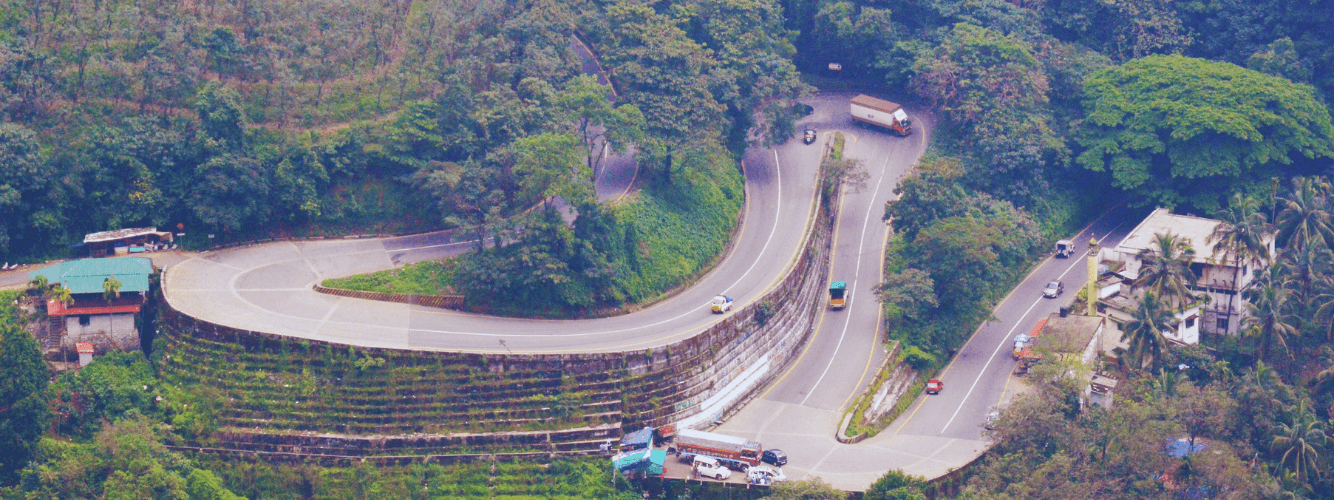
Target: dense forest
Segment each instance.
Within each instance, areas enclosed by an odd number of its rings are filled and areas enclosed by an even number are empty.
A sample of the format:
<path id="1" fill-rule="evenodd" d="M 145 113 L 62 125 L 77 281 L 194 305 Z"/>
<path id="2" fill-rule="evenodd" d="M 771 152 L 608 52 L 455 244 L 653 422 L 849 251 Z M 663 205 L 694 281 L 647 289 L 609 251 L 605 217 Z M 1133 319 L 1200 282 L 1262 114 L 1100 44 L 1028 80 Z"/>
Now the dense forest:
<path id="1" fill-rule="evenodd" d="M 515 306 L 580 307 L 653 297 L 699 271 L 725 247 L 743 196 L 734 158 L 748 141 L 785 140 L 797 113 L 794 99 L 810 91 L 798 78 L 777 5 L 711 1 L 683 3 L 664 13 L 644 5 L 567 2 L 198 2 L 12 2 L 0 17 L 6 60 L 0 192 L 0 261 L 62 256 L 88 232 L 152 224 L 184 232 L 187 247 L 271 237 L 414 232 L 462 226 L 497 247 L 468 260 L 456 275 L 462 291 L 507 291 Z M 616 207 L 596 203 L 591 189 L 604 143 L 616 151 L 635 146 L 644 196 Z M 593 46 L 620 86 L 616 103 L 607 102 L 608 90 L 582 75 L 574 43 Z M 564 225 L 550 202 L 559 196 L 581 215 L 572 228 Z M 695 219 L 697 226 L 660 234 L 654 224 Z"/>
<path id="2" fill-rule="evenodd" d="M 87 232 L 149 224 L 182 230 L 187 246 L 275 237 L 466 228 L 491 243 L 448 269 L 460 290 L 503 290 L 519 306 L 568 311 L 650 298 L 698 273 L 723 247 L 681 243 L 727 239 L 743 198 L 736 160 L 745 146 L 785 141 L 813 85 L 887 94 L 938 114 L 932 149 L 885 210 L 894 227 L 881 288 L 889 336 L 904 343 L 906 360 L 923 372 L 940 367 L 1053 238 L 1069 234 L 1105 206 L 1122 202 L 1223 219 L 1231 252 L 1272 264 L 1239 300 L 1253 313 L 1240 336 L 1206 336 L 1197 347 L 1171 347 L 1160 336 L 1166 311 L 1191 279 L 1180 244 L 1162 241 L 1152 296 L 1126 329 L 1131 346 L 1113 366 L 1051 366 L 1030 376 L 1036 390 L 1008 407 L 990 436 L 998 443 L 947 495 L 972 498 L 1334 498 L 1331 444 L 1324 433 L 1334 413 L 1334 271 L 1331 169 L 1334 133 L 1326 103 L 1334 92 L 1334 6 L 1324 2 L 1012 0 L 809 1 L 684 0 L 655 2 L 232 0 L 191 1 L 9 1 L 0 11 L 0 262 L 61 256 Z M 196 413 L 161 407 L 132 389 L 153 384 L 153 364 L 135 356 L 101 360 L 102 368 L 51 378 L 11 316 L 4 316 L 0 394 L 0 472 L 6 498 L 80 498 L 127 491 L 163 498 L 353 498 L 446 483 L 508 484 L 507 471 L 246 466 L 184 455 L 162 447 L 189 433 Z M 642 174 L 637 198 L 623 203 L 598 203 L 591 189 L 602 141 L 620 151 L 632 146 Z M 1095 369 L 1122 377 L 1115 409 L 1082 409 L 1077 402 L 1084 372 Z M 891 472 L 866 498 L 921 498 L 926 486 Z M 617 94 L 582 75 L 572 36 L 595 51 Z M 601 484 L 605 470 L 555 463 L 550 473 Z M 1178 437 L 1204 444 L 1206 452 L 1179 458 L 1166 453 Z M 543 482 L 514 496 L 579 495 Z M 1277 236 L 1278 256 L 1260 256 L 1249 241 Z M 577 209 L 569 225 L 549 201 L 558 196 Z M 826 498 L 786 489 L 775 498 Z M 209 406 L 188 390 L 171 398 Z M 470 496 L 448 489 L 420 497 Z M 595 498 L 628 493 L 588 489 Z"/>
<path id="3" fill-rule="evenodd" d="M 1331 498 L 1331 444 L 1324 434 L 1334 410 L 1331 387 L 1334 268 L 1330 171 L 1334 140 L 1327 103 L 1331 94 L 1330 31 L 1321 28 L 1334 14 L 1328 5 L 1253 2 L 1006 2 L 788 3 L 789 21 L 801 31 L 797 64 L 814 72 L 827 61 L 840 61 L 846 70 L 879 79 L 935 108 L 943 117 L 932 152 L 898 188 L 899 198 L 885 207 L 895 231 L 886 254 L 886 280 L 879 289 L 890 336 L 904 344 L 904 360 L 926 374 L 940 369 L 1055 238 L 1071 234 L 1100 208 L 1123 202 L 1146 210 L 1158 206 L 1223 221 L 1211 239 L 1232 259 L 1259 266 L 1258 278 L 1235 299 L 1249 313 L 1238 335 L 1205 335 L 1197 346 L 1173 346 L 1160 333 L 1173 325 L 1175 308 L 1199 299 L 1189 290 L 1198 277 L 1189 262 L 1198 249 L 1171 233 L 1159 236 L 1134 289 L 1144 295 L 1132 320 L 1120 326 L 1127 349 L 1092 366 L 1051 362 L 1027 376 L 1034 389 L 1005 409 L 989 436 L 997 444 L 948 493 L 961 498 Z M 1120 379 L 1114 408 L 1085 408 L 1079 401 L 1093 371 Z M 872 492 L 867 498 L 909 498 L 912 492 Z M 1277 238 L 1276 256 L 1264 249 L 1265 238 Z"/>

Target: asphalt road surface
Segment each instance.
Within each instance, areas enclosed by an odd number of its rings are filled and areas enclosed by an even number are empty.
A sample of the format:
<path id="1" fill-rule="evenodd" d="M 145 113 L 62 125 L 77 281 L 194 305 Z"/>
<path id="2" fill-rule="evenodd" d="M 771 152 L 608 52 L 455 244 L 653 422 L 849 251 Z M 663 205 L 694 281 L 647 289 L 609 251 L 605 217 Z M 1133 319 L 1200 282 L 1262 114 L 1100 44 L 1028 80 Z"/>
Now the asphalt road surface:
<path id="1" fill-rule="evenodd" d="M 757 439 L 767 448 L 784 449 L 790 460 L 784 471 L 794 480 L 816 475 L 842 490 L 864 490 L 888 470 L 901 469 L 910 474 L 936 478 L 973 460 L 987 448 L 982 423 L 991 409 L 1011 399 L 1025 384 L 1011 375 L 1015 365 L 1010 353 L 1013 337 L 1068 304 L 1087 279 L 1087 240 L 1093 235 L 1105 246 L 1116 246 L 1145 214 L 1122 208 L 1109 211 L 1074 238 L 1080 248 L 1076 258 L 1044 260 L 993 310 L 996 320 L 983 324 L 938 377 L 947 385 L 939 395 L 904 395 L 916 399 L 904 414 L 878 435 L 854 445 L 840 444 L 834 437 L 846 406 L 866 388 L 870 375 L 864 366 L 874 370 L 884 355 L 871 336 L 876 326 L 862 326 L 858 318 L 852 318 L 854 335 L 844 336 L 841 315 L 858 311 L 825 312 L 821 327 L 806 354 L 764 393 L 722 426 L 717 432 Z M 1056 299 L 1043 298 L 1042 290 L 1047 281 L 1062 279 L 1067 292 Z M 875 308 L 868 300 L 867 284 L 857 289 L 864 308 Z M 835 258 L 842 260 L 852 255 L 844 249 Z M 847 229 L 839 230 L 840 241 L 848 237 Z M 835 263 L 836 274 L 844 267 Z"/>
<path id="2" fill-rule="evenodd" d="M 795 262 L 806 224 L 812 210 L 820 148 L 794 140 L 778 148 L 749 150 L 742 162 L 747 184 L 744 222 L 729 254 L 697 283 L 667 299 L 632 314 L 598 319 L 560 321 L 502 318 L 407 305 L 336 297 L 314 292 L 311 287 L 325 279 L 394 268 L 405 263 L 444 257 L 470 250 L 472 243 L 453 240 L 446 232 L 396 238 L 273 243 L 201 253 L 168 268 L 164 282 L 165 296 L 175 308 L 198 318 L 231 327 L 360 346 L 474 352 L 553 353 L 640 350 L 673 342 L 699 333 L 723 317 L 709 313 L 707 304 L 714 295 L 723 292 L 737 299 L 740 308 L 762 296 Z M 600 184 L 627 182 L 634 162 L 620 158 L 608 160 Z M 846 98 L 817 100 L 817 113 L 830 114 L 847 109 Z M 600 186 L 604 197 L 618 196 L 618 189 Z M 870 241 L 882 240 L 882 229 Z M 880 187 L 882 193 L 891 190 L 888 184 Z"/>
<path id="3" fill-rule="evenodd" d="M 940 376 L 947 387 L 939 396 L 919 396 L 905 414 L 877 436 L 855 445 L 840 445 L 834 438 L 844 408 L 860 393 L 885 355 L 879 344 L 879 308 L 871 291 L 881 278 L 881 255 L 888 228 L 881 220 L 885 201 L 928 144 L 931 116 L 910 109 L 916 122 L 914 135 L 905 138 L 853 125 L 846 109 L 850 94 L 823 94 L 808 101 L 816 109 L 798 127 L 814 126 L 820 134 L 818 144 L 804 145 L 799 137 L 773 149 L 751 149 L 744 156 L 747 200 L 743 224 L 728 256 L 699 282 L 669 298 L 633 314 L 589 320 L 557 321 L 498 318 L 415 306 L 343 298 L 315 293 L 310 287 L 324 279 L 381 270 L 468 251 L 472 244 L 443 232 L 396 238 L 275 243 L 194 254 L 169 254 L 154 259 L 168 270 L 163 286 L 170 304 L 190 315 L 232 327 L 361 346 L 475 352 L 555 353 L 641 350 L 697 334 L 722 317 L 708 313 L 707 303 L 715 293 L 728 293 L 743 307 L 759 298 L 779 280 L 795 260 L 803 233 L 814 203 L 815 176 L 822 145 L 838 130 L 847 136 L 846 156 L 860 160 L 870 176 L 865 188 L 845 191 L 839 206 L 830 281 L 847 280 L 851 292 L 846 309 L 822 313 L 815 336 L 796 362 L 719 431 L 761 440 L 767 448 L 783 448 L 791 458 L 785 472 L 795 479 L 814 474 L 845 490 L 863 490 L 890 468 L 933 478 L 970 461 L 986 448 L 980 424 L 992 407 L 1012 397 L 1021 384 L 1012 378 L 1013 363 L 1006 348 L 1015 334 L 1064 305 L 1086 278 L 1086 258 L 1050 259 L 1040 265 L 994 309 L 997 320 L 983 325 Z M 1090 234 L 1113 246 L 1140 220 L 1131 211 L 1120 209 L 1103 216 L 1075 239 L 1083 251 Z M 602 199 L 619 199 L 632 185 L 636 168 L 628 156 L 609 159 L 596 189 Z M 1056 300 L 1041 298 L 1042 285 L 1057 278 L 1064 280 L 1068 293 Z M 21 282 L 16 273 L 0 273 L 0 280 Z"/>

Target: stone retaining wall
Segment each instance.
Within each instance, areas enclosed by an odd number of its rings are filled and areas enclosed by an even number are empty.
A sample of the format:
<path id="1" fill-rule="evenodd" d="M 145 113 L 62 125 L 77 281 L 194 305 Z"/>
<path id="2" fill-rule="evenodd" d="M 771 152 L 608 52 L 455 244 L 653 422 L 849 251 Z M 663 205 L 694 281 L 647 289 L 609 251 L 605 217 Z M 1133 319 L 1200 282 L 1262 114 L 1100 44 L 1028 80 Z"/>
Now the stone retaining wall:
<path id="1" fill-rule="evenodd" d="M 491 372 L 551 370 L 581 382 L 606 387 L 609 381 L 617 390 L 601 393 L 602 403 L 620 408 L 621 429 L 633 430 L 646 425 L 656 426 L 700 416 L 702 402 L 724 390 L 747 369 L 767 359 L 768 371 L 754 375 L 750 386 L 706 418 L 707 423 L 739 405 L 779 374 L 812 335 L 817 312 L 821 309 L 826 285 L 833 217 L 823 207 L 837 204 L 822 204 L 808 231 L 803 249 L 787 276 L 760 299 L 693 337 L 652 349 L 611 353 L 523 355 L 509 354 L 473 354 L 385 349 L 360 349 L 374 356 L 444 358 L 451 362 L 471 364 Z M 383 455 L 386 451 L 472 448 L 445 438 L 432 443 L 386 435 L 368 436 L 322 436 L 316 445 L 309 436 L 285 432 L 266 432 L 258 421 L 254 433 L 245 435 L 235 432 L 219 434 L 221 446 L 240 452 L 356 456 Z M 269 333 L 241 330 L 193 318 L 174 310 L 163 300 L 162 327 L 187 342 L 190 336 L 242 344 L 247 352 L 271 352 L 292 339 Z M 587 427 L 540 433 L 543 437 L 528 439 L 509 433 L 495 433 L 488 438 L 472 437 L 467 440 L 498 440 L 508 448 L 580 452 L 595 449 L 600 440 L 620 433 Z M 328 343 L 302 340 L 316 346 Z M 368 438 L 377 445 L 367 447 Z M 254 434 L 266 435 L 258 440 Z"/>

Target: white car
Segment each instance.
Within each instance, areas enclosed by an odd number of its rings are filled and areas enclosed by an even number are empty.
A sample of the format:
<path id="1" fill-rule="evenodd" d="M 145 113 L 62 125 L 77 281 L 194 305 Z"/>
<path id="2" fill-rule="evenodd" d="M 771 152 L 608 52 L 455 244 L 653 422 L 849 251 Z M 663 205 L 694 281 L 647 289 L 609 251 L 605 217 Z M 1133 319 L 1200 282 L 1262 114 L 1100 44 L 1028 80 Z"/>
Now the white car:
<path id="1" fill-rule="evenodd" d="M 692 467 L 703 477 L 710 477 L 720 481 L 724 481 L 730 478 L 732 472 L 717 460 L 711 457 L 701 456 L 696 455 L 694 459 Z"/>
<path id="2" fill-rule="evenodd" d="M 785 475 L 780 468 L 773 467 L 766 465 L 757 465 L 749 468 L 747 472 L 747 479 L 750 484 L 769 484 L 779 481 L 783 481 L 787 479 Z"/>

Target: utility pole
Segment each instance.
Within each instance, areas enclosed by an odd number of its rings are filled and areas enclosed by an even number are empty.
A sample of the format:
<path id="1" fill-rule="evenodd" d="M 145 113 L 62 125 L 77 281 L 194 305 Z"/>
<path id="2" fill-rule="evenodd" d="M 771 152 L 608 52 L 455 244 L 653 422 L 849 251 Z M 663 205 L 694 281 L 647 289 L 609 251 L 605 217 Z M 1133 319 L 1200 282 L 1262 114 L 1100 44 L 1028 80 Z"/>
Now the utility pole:
<path id="1" fill-rule="evenodd" d="M 1098 271 L 1097 267 L 1098 263 L 1099 245 L 1095 238 L 1090 237 L 1089 243 L 1088 264 L 1088 275 L 1086 299 L 1087 305 L 1087 315 L 1092 317 L 1097 315 L 1096 306 L 1098 297 L 1097 288 Z"/>

